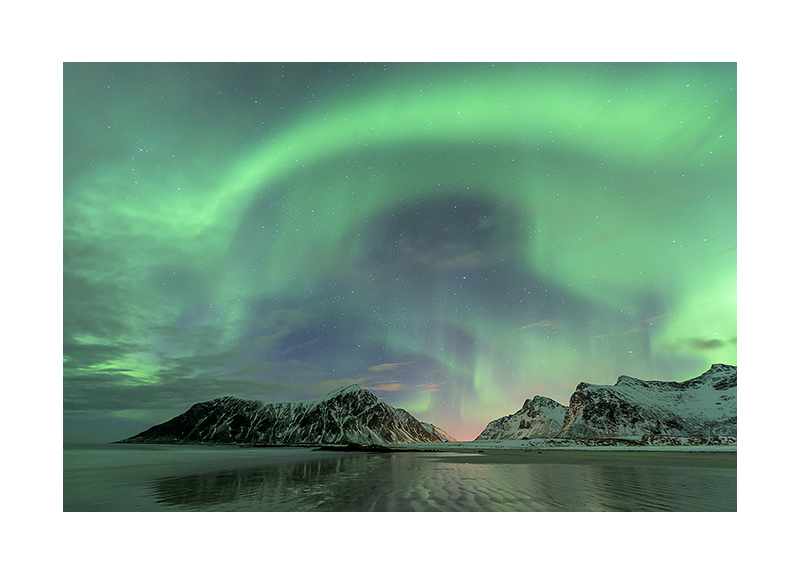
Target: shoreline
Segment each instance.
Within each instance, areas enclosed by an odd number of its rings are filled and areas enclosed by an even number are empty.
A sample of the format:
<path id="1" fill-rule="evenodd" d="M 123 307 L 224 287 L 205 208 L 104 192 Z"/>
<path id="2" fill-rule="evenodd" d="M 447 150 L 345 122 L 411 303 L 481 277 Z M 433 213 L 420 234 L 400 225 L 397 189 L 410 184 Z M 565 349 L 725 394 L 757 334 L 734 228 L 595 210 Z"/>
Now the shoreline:
<path id="1" fill-rule="evenodd" d="M 736 446 L 707 446 L 703 448 L 685 448 L 677 449 L 671 446 L 644 448 L 618 447 L 545 447 L 540 449 L 536 447 L 523 448 L 498 446 L 488 449 L 472 446 L 464 448 L 450 443 L 448 447 L 394 446 L 323 446 L 313 451 L 367 452 L 395 454 L 416 453 L 434 456 L 446 456 L 449 463 L 486 464 L 586 465 L 593 466 L 662 467 L 699 467 L 737 470 L 737 458 Z"/>
<path id="2" fill-rule="evenodd" d="M 389 445 L 340 445 L 306 446 L 322 451 L 384 452 L 389 453 L 404 452 L 480 454 L 499 452 L 523 453 L 562 452 L 571 453 L 575 452 L 584 453 L 729 453 L 737 454 L 736 445 L 671 445 L 649 446 L 614 445 L 597 446 L 577 445 L 552 446 L 538 445 L 517 446 L 501 445 L 484 446 L 462 445 L 455 443 L 447 444 L 411 444 Z M 282 446 L 268 446 L 272 447 L 284 447 Z"/>
<path id="3" fill-rule="evenodd" d="M 580 465 L 594 467 L 681 467 L 727 469 L 735 473 L 737 469 L 737 454 L 735 446 L 653 446 L 647 447 L 613 446 L 596 447 L 575 445 L 569 446 L 532 446 L 526 441 L 527 446 L 513 445 L 501 445 L 499 441 L 490 446 L 482 445 L 462 445 L 458 443 L 436 444 L 374 445 L 261 445 L 180 443 L 146 444 L 127 444 L 131 445 L 204 447 L 211 449 L 231 449 L 248 448 L 258 450 L 258 448 L 305 449 L 316 453 L 367 454 L 432 458 L 445 458 L 448 463 L 477 465 L 492 464 L 525 465 Z"/>
<path id="4" fill-rule="evenodd" d="M 549 438 L 540 438 L 520 440 L 478 440 L 458 442 L 389 444 L 289 444 L 229 443 L 167 441 L 163 442 L 126 440 L 111 442 L 111 445 L 172 445 L 181 446 L 244 448 L 305 448 L 317 451 L 390 453 L 445 453 L 470 455 L 500 452 L 514 452 L 523 454 L 551 452 L 584 453 L 633 453 L 637 454 L 692 453 L 737 453 L 736 437 L 688 437 L 642 436 L 636 437 L 565 439 Z"/>

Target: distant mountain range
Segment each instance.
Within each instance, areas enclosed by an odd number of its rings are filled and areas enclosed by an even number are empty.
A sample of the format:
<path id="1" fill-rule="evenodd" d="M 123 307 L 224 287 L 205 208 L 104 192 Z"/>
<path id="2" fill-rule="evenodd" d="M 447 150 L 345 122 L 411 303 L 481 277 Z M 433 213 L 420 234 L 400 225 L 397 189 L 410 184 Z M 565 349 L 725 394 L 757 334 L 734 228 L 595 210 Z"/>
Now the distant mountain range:
<path id="1" fill-rule="evenodd" d="M 125 440 L 121 443 L 222 443 L 274 445 L 320 445 L 430 443 L 453 441 L 452 437 L 433 425 L 420 422 L 406 411 L 388 405 L 366 390 L 355 384 L 337 390 L 317 400 L 280 403 L 270 403 L 226 397 L 193 405 L 187 412 Z"/>
<path id="2" fill-rule="evenodd" d="M 699 376 L 683 382 L 646 381 L 623 375 L 613 387 L 580 383 L 571 397 L 568 408 L 548 398 L 538 396 L 525 401 L 522 409 L 514 414 L 490 422 L 477 439 L 524 439 L 544 437 L 575 438 L 606 438 L 653 435 L 689 437 L 737 436 L 737 370 L 736 366 L 714 364 L 709 370 Z"/>
<path id="3" fill-rule="evenodd" d="M 476 440 L 515 440 L 541 438 L 615 438 L 637 436 L 700 437 L 737 436 L 737 366 L 714 364 L 709 370 L 697 377 L 681 382 L 646 381 L 623 375 L 613 387 L 580 382 L 566 407 L 547 397 L 539 396 L 526 400 L 519 411 L 490 422 Z M 196 404 L 183 414 L 122 441 L 120 443 L 212 443 L 266 445 L 374 445 L 455 442 L 454 438 L 436 426 L 419 421 L 405 410 L 392 407 L 356 384 L 335 390 L 321 399 L 294 402 L 272 403 L 226 397 Z"/>

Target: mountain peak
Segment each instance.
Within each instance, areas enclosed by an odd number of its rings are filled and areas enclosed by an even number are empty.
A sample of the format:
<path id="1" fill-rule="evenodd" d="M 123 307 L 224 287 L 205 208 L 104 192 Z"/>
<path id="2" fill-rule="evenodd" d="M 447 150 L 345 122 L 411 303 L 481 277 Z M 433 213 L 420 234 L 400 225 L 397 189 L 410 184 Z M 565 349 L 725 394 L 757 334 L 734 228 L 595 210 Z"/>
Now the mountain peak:
<path id="1" fill-rule="evenodd" d="M 513 414 L 505 416 L 490 422 L 475 440 L 498 439 L 529 439 L 539 437 L 554 437 L 561 429 L 567 408 L 550 398 L 538 395 L 533 398 L 525 400 L 521 409 Z"/>
<path id="2" fill-rule="evenodd" d="M 706 373 L 728 373 L 737 371 L 737 367 L 732 365 L 719 363 L 714 363 Z"/>
<path id="3" fill-rule="evenodd" d="M 445 434 L 430 431 L 408 412 L 388 405 L 364 388 L 354 384 L 338 388 L 327 395 L 316 400 L 276 403 L 271 403 L 227 397 L 193 405 L 187 412 L 122 441 L 128 443 L 208 443 L 278 445 L 324 445 L 420 443 L 437 443 L 445 440 Z"/>
<path id="4" fill-rule="evenodd" d="M 321 399 L 325 400 L 332 399 L 336 397 L 353 394 L 361 396 L 367 395 L 377 399 L 371 392 L 363 388 L 357 384 L 351 384 L 346 386 L 340 387 L 330 392 Z"/>
<path id="5" fill-rule="evenodd" d="M 704 374 L 681 382 L 644 380 L 624 375 L 620 376 L 614 386 L 592 385 L 581 383 L 571 397 L 570 402 L 559 437 L 615 437 L 649 435 L 695 436 L 736 435 L 736 390 L 737 384 L 736 367 L 723 364 L 715 364 Z"/>

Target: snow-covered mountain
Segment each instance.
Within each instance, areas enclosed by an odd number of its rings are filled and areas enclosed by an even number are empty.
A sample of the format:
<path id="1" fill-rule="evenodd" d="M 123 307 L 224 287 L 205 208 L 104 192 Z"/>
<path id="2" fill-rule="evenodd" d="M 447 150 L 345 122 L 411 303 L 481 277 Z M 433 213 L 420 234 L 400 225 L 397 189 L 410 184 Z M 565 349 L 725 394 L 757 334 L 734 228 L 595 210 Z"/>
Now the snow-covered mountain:
<path id="1" fill-rule="evenodd" d="M 443 430 L 437 427 L 430 423 L 420 422 L 423 427 L 428 431 L 437 437 L 438 437 L 441 442 L 458 442 L 458 440 L 453 437 Z"/>
<path id="2" fill-rule="evenodd" d="M 645 381 L 622 375 L 613 387 L 580 383 L 571 397 L 559 438 L 602 438 L 649 435 L 681 436 L 686 437 L 737 436 L 737 366 L 715 364 L 701 375 L 683 382 Z"/>
<path id="3" fill-rule="evenodd" d="M 490 422 L 475 440 L 482 440 L 498 439 L 509 440 L 528 439 L 544 437 L 555 437 L 562 429 L 567 407 L 549 398 L 541 396 L 536 396 L 532 399 L 526 399 L 521 409 L 512 415 L 505 416 Z"/>
<path id="4" fill-rule="evenodd" d="M 226 397 L 196 404 L 183 414 L 122 441 L 126 443 L 222 443 L 284 445 L 363 444 L 433 443 L 443 441 L 436 432 L 428 429 L 408 412 L 388 405 L 366 390 L 356 384 L 335 390 L 321 399 L 295 402 L 271 403 Z"/>

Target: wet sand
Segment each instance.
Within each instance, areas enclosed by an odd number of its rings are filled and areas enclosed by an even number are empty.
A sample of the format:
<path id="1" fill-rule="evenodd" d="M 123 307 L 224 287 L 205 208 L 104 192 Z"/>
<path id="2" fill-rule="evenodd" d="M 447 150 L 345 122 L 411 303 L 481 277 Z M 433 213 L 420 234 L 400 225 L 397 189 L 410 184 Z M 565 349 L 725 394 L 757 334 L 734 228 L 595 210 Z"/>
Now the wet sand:
<path id="1" fill-rule="evenodd" d="M 457 460 L 464 463 L 485 464 L 499 463 L 508 464 L 552 464 L 638 466 L 702 467 L 708 468 L 737 469 L 737 453 L 733 451 L 681 451 L 665 450 L 661 451 L 629 450 L 586 450 L 570 449 L 560 450 L 556 449 L 538 450 L 504 449 L 477 450 L 453 450 L 446 452 L 465 456 Z M 451 455 L 449 461 L 455 461 Z"/>
<path id="2" fill-rule="evenodd" d="M 125 445 L 92 450 L 65 450 L 64 511 L 721 511 L 737 511 L 736 452 L 593 450 L 460 449 L 377 452 L 335 452 L 293 448 L 231 449 L 178 446 L 133 446 Z"/>

